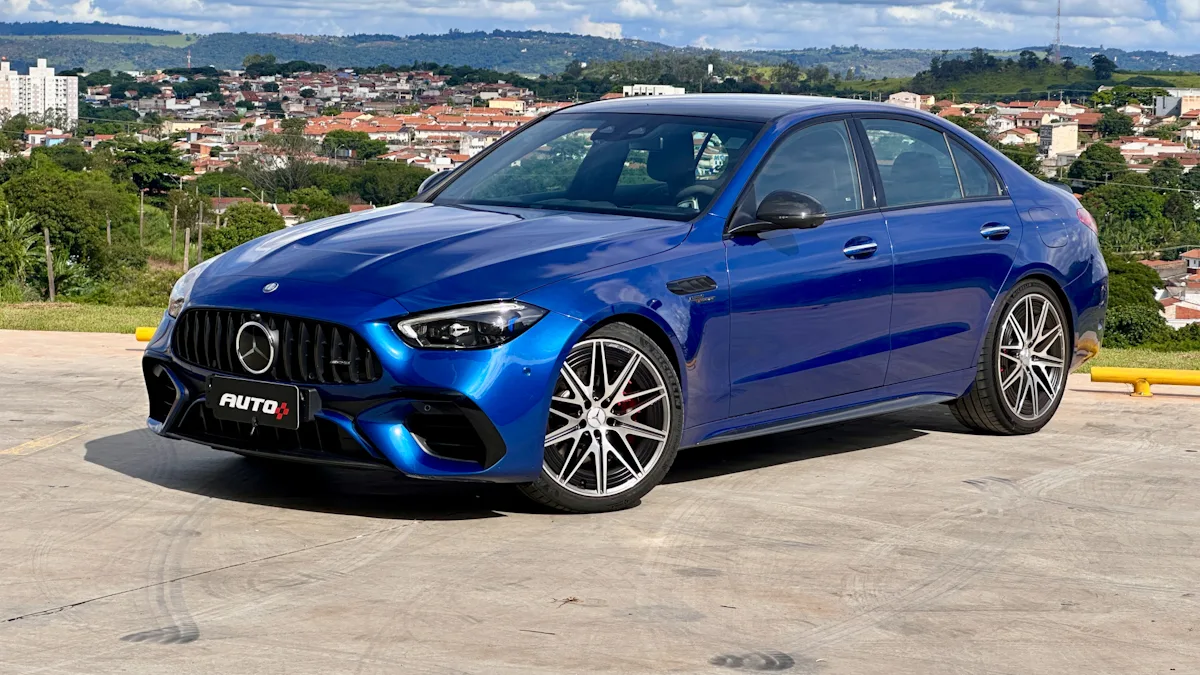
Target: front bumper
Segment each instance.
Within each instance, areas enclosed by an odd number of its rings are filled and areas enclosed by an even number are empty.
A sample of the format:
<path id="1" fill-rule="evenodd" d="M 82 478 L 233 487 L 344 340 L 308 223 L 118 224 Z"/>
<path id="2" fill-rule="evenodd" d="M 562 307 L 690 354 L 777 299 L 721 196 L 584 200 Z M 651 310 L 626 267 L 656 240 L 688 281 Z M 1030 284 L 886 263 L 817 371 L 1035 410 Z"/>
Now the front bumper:
<path id="1" fill-rule="evenodd" d="M 176 321 L 165 315 L 142 360 L 150 400 L 149 429 L 165 437 L 189 440 L 222 449 L 303 461 L 394 470 L 416 478 L 502 482 L 535 481 L 542 468 L 543 443 L 552 388 L 557 378 L 560 361 L 582 327 L 577 320 L 552 312 L 512 342 L 489 350 L 445 351 L 413 349 L 398 338 L 386 317 L 346 323 L 345 316 L 333 317 L 365 340 L 378 356 L 384 373 L 377 381 L 363 384 L 299 384 L 307 402 L 298 432 L 217 421 L 207 409 L 204 394 L 208 376 L 245 377 L 239 374 L 209 370 L 183 360 L 173 349 L 171 337 Z M 281 313 L 275 306 L 258 310 Z"/>

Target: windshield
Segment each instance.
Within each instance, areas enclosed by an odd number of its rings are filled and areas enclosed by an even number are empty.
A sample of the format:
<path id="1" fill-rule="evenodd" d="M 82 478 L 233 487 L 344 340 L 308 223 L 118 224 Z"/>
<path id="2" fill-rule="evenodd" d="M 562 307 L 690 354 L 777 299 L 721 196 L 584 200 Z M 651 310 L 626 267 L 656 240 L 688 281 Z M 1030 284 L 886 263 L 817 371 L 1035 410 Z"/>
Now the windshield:
<path id="1" fill-rule="evenodd" d="M 521 131 L 451 181 L 432 202 L 436 204 L 468 204 L 570 210 L 688 220 L 702 212 L 729 178 L 760 127 L 758 123 L 664 115 L 580 112 L 555 115 Z"/>

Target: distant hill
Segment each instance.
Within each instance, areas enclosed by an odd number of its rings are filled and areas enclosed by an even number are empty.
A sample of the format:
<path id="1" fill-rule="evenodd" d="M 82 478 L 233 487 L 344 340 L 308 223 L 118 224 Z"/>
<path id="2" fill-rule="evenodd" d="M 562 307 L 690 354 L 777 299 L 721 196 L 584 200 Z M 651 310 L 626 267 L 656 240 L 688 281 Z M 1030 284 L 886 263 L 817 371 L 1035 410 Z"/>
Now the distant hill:
<path id="1" fill-rule="evenodd" d="M 65 23 L 54 21 L 47 22 L 18 22 L 12 23 L 0 22 L 0 35 L 26 36 L 71 35 L 81 36 L 91 35 L 177 35 L 177 32 L 145 27 L 131 26 L 99 22 L 85 23 Z"/>
<path id="2" fill-rule="evenodd" d="M 186 35 L 153 29 L 97 23 L 83 24 L 49 22 L 41 23 L 0 23 L 0 53 L 15 61 L 31 62 L 41 56 L 59 68 L 142 70 L 184 66 L 190 48 L 194 65 L 211 65 L 225 69 L 239 67 L 245 55 L 271 52 L 281 61 L 300 60 L 338 66 L 404 65 L 418 61 L 470 66 L 527 74 L 559 73 L 570 61 L 605 61 L 640 58 L 663 52 L 703 53 L 699 49 L 631 39 L 618 40 L 572 34 L 533 31 L 459 32 L 401 37 L 390 35 L 311 36 L 268 33 L 219 33 L 207 35 Z M 965 56 L 968 50 L 876 49 L 849 46 L 784 50 L 722 51 L 722 57 L 766 65 L 790 61 L 807 68 L 821 64 L 842 75 L 852 69 L 858 78 L 909 77 L 926 68 L 934 55 Z M 1200 55 L 1180 56 L 1163 52 L 1104 50 L 1123 70 L 1200 71 Z M 1084 68 L 1098 48 L 1064 47 L 1062 52 Z M 1021 50 L 991 50 L 998 57 L 1014 57 Z M 1047 46 L 1029 48 L 1043 54 Z"/>

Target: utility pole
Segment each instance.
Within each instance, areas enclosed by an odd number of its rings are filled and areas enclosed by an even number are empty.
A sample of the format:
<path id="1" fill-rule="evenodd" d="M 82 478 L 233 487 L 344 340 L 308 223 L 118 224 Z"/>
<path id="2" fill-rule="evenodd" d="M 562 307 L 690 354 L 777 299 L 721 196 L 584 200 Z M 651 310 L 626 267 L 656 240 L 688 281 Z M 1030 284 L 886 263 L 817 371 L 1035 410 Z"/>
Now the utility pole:
<path id="1" fill-rule="evenodd" d="M 1057 6 L 1056 23 L 1055 48 L 1054 59 L 1055 64 L 1062 64 L 1061 53 L 1061 28 L 1062 6 L 1062 0 L 1058 0 Z"/>
<path id="2" fill-rule="evenodd" d="M 139 193 L 140 198 L 139 213 L 139 245 L 144 245 L 144 197 L 145 191 L 143 188 Z"/>
<path id="3" fill-rule="evenodd" d="M 106 231 L 107 245 L 111 247 L 112 243 L 111 230 L 111 220 L 110 216 L 106 212 Z"/>
<path id="4" fill-rule="evenodd" d="M 177 228 L 178 212 L 178 204 L 175 204 L 171 228 L 171 254 L 173 259 L 176 249 Z"/>
<path id="5" fill-rule="evenodd" d="M 185 227 L 185 235 L 183 255 L 183 270 L 185 273 L 190 269 L 189 260 L 190 238 L 191 227 Z"/>
<path id="6" fill-rule="evenodd" d="M 52 252 L 49 233 L 47 227 L 43 227 L 43 231 L 45 244 L 45 251 L 47 266 L 47 270 L 49 297 L 51 303 L 55 302 L 55 283 Z"/>
<path id="7" fill-rule="evenodd" d="M 197 264 L 203 261 L 202 244 L 203 222 L 203 212 L 204 210 L 203 203 L 201 200 L 199 208 L 199 214 L 197 224 L 197 253 L 196 260 Z"/>

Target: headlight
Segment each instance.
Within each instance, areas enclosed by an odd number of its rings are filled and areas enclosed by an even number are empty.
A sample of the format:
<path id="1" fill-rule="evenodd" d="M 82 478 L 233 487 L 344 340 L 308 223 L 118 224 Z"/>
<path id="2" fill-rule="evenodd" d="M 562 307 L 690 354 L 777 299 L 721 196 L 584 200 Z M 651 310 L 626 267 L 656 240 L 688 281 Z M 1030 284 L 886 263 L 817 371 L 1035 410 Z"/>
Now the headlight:
<path id="1" fill-rule="evenodd" d="M 198 264 L 182 276 L 173 286 L 167 311 L 172 318 L 177 318 L 187 301 L 195 282 L 201 273 L 211 264 L 220 257 L 220 254 Z"/>
<path id="2" fill-rule="evenodd" d="M 403 340 L 411 346 L 422 348 L 461 349 L 476 349 L 489 348 L 508 342 L 523 333 L 546 314 L 546 310 L 518 302 L 494 302 L 414 316 L 397 321 L 396 327 Z"/>

